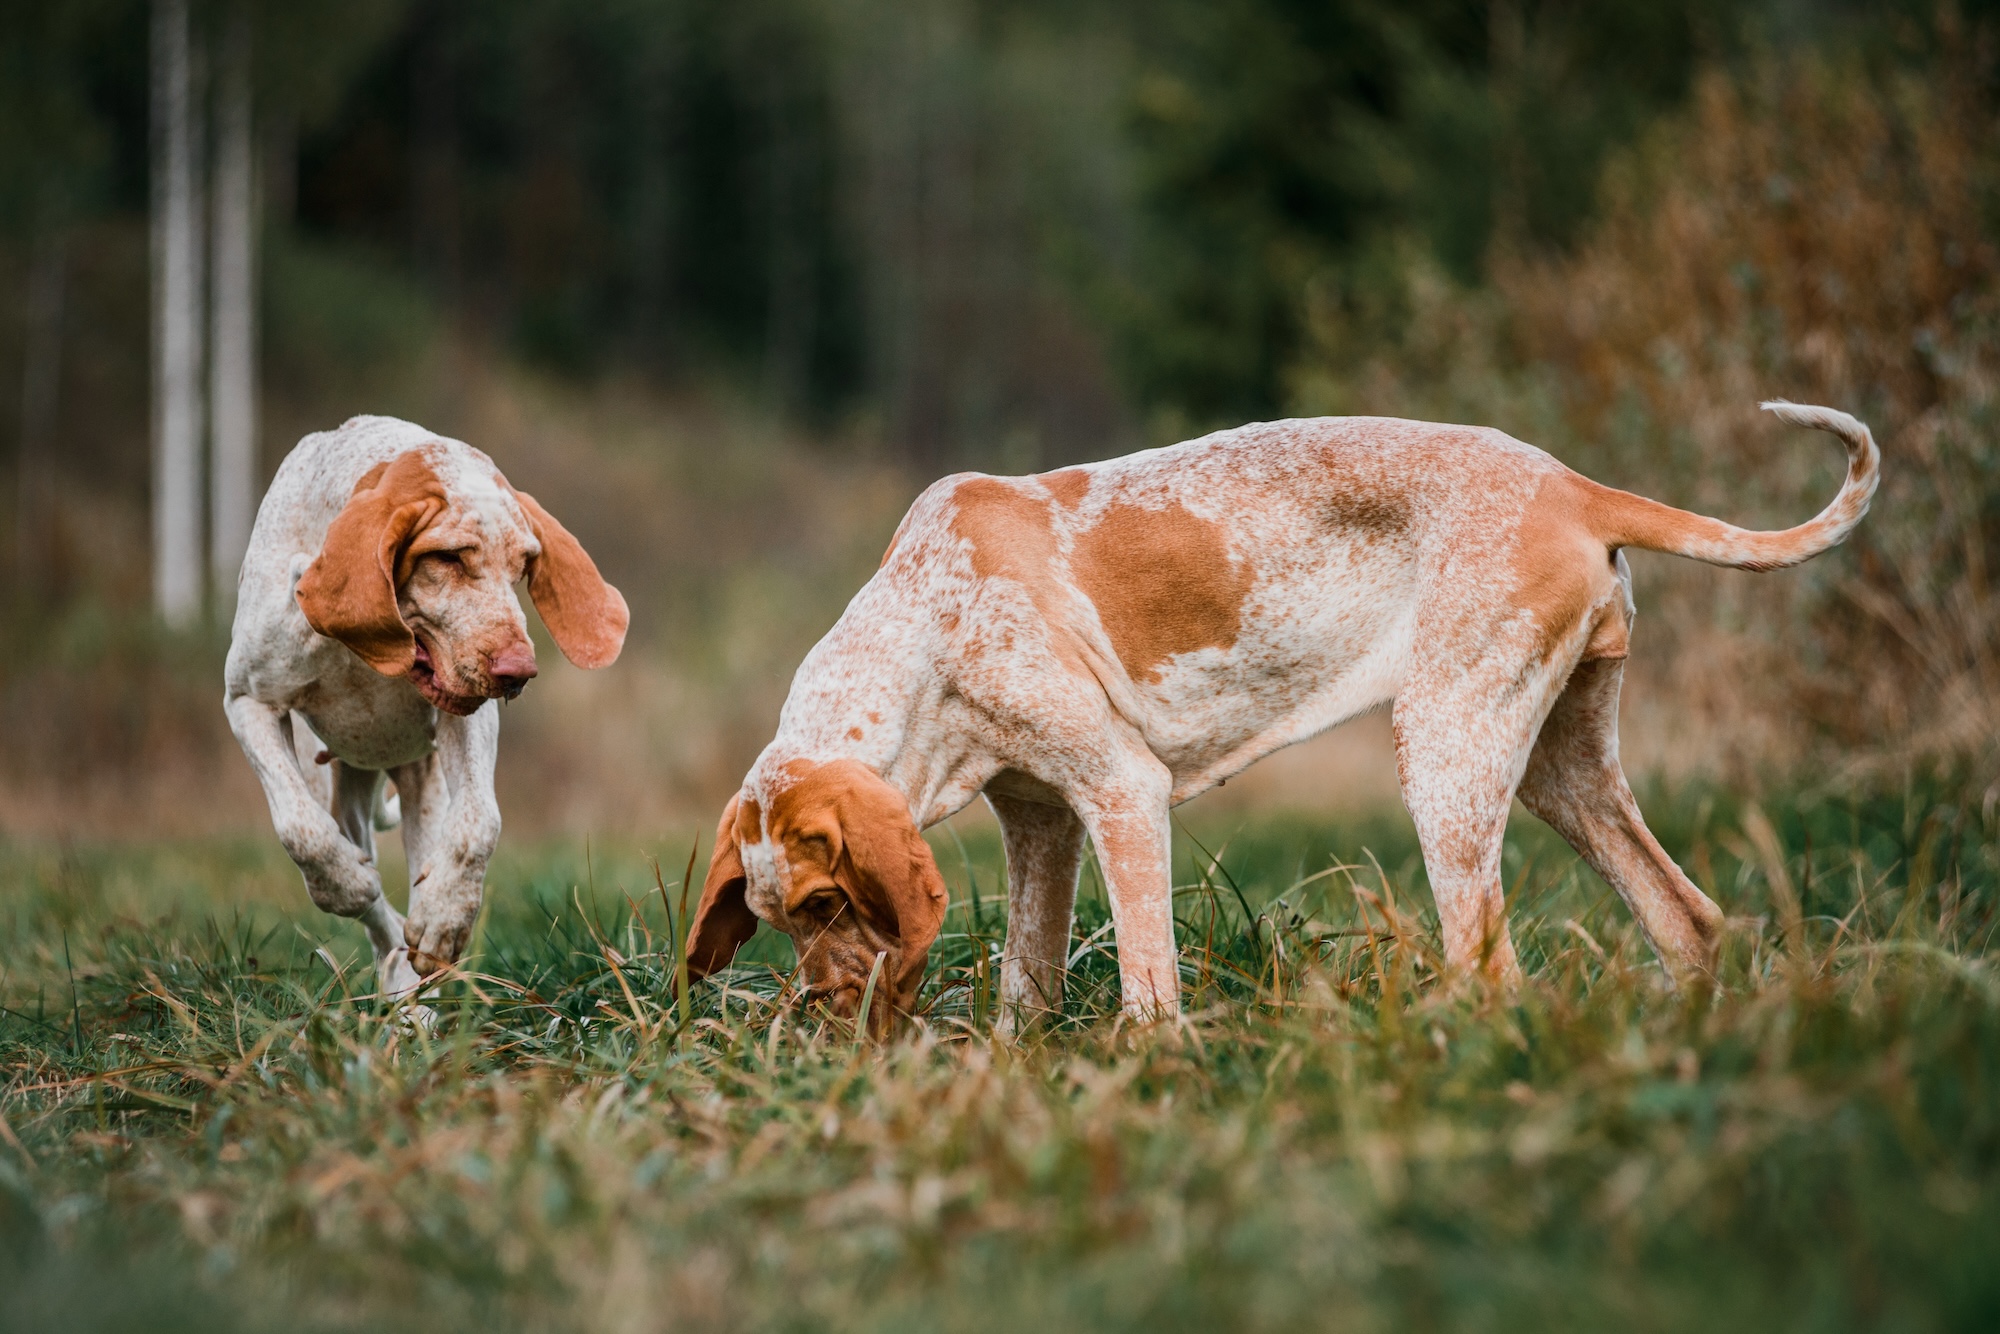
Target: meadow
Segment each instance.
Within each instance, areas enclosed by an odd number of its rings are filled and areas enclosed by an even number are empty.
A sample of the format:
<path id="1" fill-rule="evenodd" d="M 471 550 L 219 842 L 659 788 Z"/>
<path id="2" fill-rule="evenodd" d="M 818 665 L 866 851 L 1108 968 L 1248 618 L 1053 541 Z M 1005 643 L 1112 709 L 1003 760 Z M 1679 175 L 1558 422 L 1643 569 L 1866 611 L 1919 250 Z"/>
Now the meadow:
<path id="1" fill-rule="evenodd" d="M 373 999 L 360 932 L 313 912 L 272 840 L 0 847 L 0 1326 L 23 1329 L 1250 1329 L 1973 1329 L 2000 1313 L 2000 984 L 1995 978 L 1996 790 L 1948 770 L 1861 792 L 1804 791 L 1757 807 L 1696 785 L 1647 799 L 1662 840 L 1731 914 L 1715 984 L 1672 991 L 1617 899 L 1541 826 L 1517 818 L 1505 858 L 1513 920 L 1530 980 L 1513 999 L 1440 977 L 1435 925 L 1407 822 L 1227 818 L 1177 832 L 1184 1017 L 1148 1028 L 1120 1020 L 1102 884 L 1087 866 L 1062 1018 L 1009 1042 L 994 1035 L 992 985 L 1002 924 L 998 843 L 978 822 L 932 831 L 955 900 L 916 1024 L 881 1046 L 798 1004 L 787 987 L 788 942 L 760 937 L 722 980 L 687 985 L 674 966 L 687 844 L 512 844 L 495 868 L 478 945 L 424 1027 Z"/>
<path id="2" fill-rule="evenodd" d="M 146 124 L 136 71 L 147 8 L 117 0 L 6 28 L 0 100 L 42 87 L 51 129 L 0 144 L 0 289 L 70 291 L 44 318 L 1 322 L 0 414 L 23 420 L 0 520 L 0 1329 L 4 1331 L 988 1330 L 1983 1330 L 2000 1324 L 2000 847 L 2000 449 L 2000 207 L 1992 20 L 1927 1 L 1841 39 L 1829 5 L 1388 6 L 1177 3 L 989 23 L 950 0 L 650 6 L 256 6 L 329 22 L 263 30 L 279 115 L 265 259 L 263 461 L 359 410 L 396 413 L 476 443 L 566 520 L 632 602 L 635 635 L 614 672 L 551 670 L 507 716 L 498 791 L 508 824 L 476 946 L 420 1023 L 376 998 L 360 930 L 312 910 L 217 706 L 227 589 L 204 626 L 169 632 L 147 612 Z M 1773 428 L 1751 405 L 1777 395 L 1856 411 L 1883 445 L 1884 487 L 1850 546 L 1795 572 L 1754 577 L 1641 555 L 1624 750 L 1661 841 L 1730 915 L 1713 983 L 1672 989 L 1616 896 L 1527 815 L 1510 832 L 1504 872 L 1527 984 L 1511 997 L 1441 975 L 1435 921 L 1409 821 L 1276 756 L 1175 833 L 1185 1013 L 1153 1027 L 1122 1021 L 1103 886 L 1087 865 L 1062 1015 L 1012 1040 L 994 1031 L 1004 875 L 991 824 L 960 820 L 930 835 L 954 899 L 915 1024 L 879 1045 L 799 1003 L 784 939 L 761 936 L 720 979 L 687 986 L 674 961 L 715 813 L 763 742 L 797 661 L 872 569 L 909 499 L 945 471 L 1066 466 L 1257 417 L 1374 412 L 1501 427 L 1597 479 L 1752 526 L 1796 523 L 1838 485 L 1831 444 Z M 1356 32 L 1379 34 L 1393 115 L 1351 70 Z M 1777 16 L 1735 43 L 1724 9 Z"/>

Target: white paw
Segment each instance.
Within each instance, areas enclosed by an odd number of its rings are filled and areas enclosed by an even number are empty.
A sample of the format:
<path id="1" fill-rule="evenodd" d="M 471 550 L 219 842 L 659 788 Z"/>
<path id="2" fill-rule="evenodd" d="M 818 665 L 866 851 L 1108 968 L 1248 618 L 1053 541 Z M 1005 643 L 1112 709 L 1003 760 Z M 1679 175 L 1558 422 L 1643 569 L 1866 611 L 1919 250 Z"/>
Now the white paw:
<path id="1" fill-rule="evenodd" d="M 397 1020 L 405 1033 L 421 1031 L 427 1033 L 434 1031 L 437 1020 L 436 1012 L 428 1005 L 416 1002 L 412 1002 L 401 1006 L 397 1012 Z"/>
<path id="2" fill-rule="evenodd" d="M 380 873 L 371 860 L 364 858 L 358 849 L 343 839 L 337 842 L 330 856 L 316 864 L 302 865 L 308 891 L 315 904 L 324 911 L 345 917 L 362 917 L 381 897 Z"/>
<path id="3" fill-rule="evenodd" d="M 401 1000 L 415 995 L 421 979 L 409 959 L 407 949 L 399 946 L 377 960 L 378 978 L 381 994 L 389 1000 Z"/>

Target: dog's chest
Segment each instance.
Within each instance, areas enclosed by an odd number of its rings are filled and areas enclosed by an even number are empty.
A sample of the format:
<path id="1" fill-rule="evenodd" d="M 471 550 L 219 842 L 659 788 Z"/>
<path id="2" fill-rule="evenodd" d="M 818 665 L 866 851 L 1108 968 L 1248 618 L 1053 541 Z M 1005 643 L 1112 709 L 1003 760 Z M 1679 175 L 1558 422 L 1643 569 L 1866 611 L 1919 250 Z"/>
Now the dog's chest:
<path id="1" fill-rule="evenodd" d="M 436 712 L 405 679 L 381 677 L 369 672 L 373 680 L 359 679 L 312 691 L 295 706 L 328 750 L 346 764 L 365 769 L 387 769 L 423 758 L 434 749 Z"/>

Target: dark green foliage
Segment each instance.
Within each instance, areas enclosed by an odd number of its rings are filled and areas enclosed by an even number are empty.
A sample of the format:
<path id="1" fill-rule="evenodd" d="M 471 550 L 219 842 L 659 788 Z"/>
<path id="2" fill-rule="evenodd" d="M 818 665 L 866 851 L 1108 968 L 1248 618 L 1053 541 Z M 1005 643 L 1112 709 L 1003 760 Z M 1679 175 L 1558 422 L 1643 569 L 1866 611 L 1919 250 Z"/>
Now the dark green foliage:
<path id="1" fill-rule="evenodd" d="M 428 290 L 449 321 L 530 362 L 574 377 L 631 365 L 685 384 L 722 372 L 779 414 L 826 430 L 859 420 L 919 468 L 1020 467 L 1117 451 L 1142 417 L 1157 436 L 1294 409 L 1311 311 L 1358 313 L 1396 287 L 1415 253 L 1461 282 L 1476 283 L 1491 256 L 1567 246 L 1592 214 L 1604 161 L 1684 100 L 1695 73 L 1766 52 L 1838 47 L 1919 70 L 1990 42 L 1988 6 L 1694 1 L 1576 4 L 1534 0 L 1250 0 L 1052 5 L 1033 0 L 745 0 L 284 3 L 250 0 L 265 192 L 273 231 L 393 267 Z M 138 0 L 17 3 L 0 26 L 0 263 L 24 261 L 35 235 L 142 214 L 147 204 L 147 13 Z M 195 4 L 198 30 L 217 29 L 231 0 Z"/>
<path id="2" fill-rule="evenodd" d="M 1564 244 L 1591 210 L 1599 166 L 1650 118 L 1679 103 L 1698 64 L 1725 56 L 1757 8 L 1691 0 L 1645 5 L 1489 4 L 1261 3 L 1218 6 L 1194 2 L 1147 7 L 1133 110 L 1144 176 L 1146 259 L 1135 267 L 1124 331 L 1141 400 L 1178 408 L 1194 422 L 1218 424 L 1277 413 L 1291 396 L 1282 378 L 1297 356 L 1308 288 L 1350 282 L 1388 236 L 1416 239 L 1463 281 L 1477 280 L 1490 245 L 1545 246 Z"/>

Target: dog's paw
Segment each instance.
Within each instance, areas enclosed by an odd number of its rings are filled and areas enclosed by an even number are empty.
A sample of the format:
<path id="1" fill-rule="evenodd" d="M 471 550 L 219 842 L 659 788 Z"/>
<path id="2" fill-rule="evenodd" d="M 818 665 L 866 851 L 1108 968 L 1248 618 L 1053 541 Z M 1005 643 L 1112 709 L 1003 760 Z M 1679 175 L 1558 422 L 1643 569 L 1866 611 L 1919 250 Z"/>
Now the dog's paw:
<path id="1" fill-rule="evenodd" d="M 426 922 L 412 916 L 403 924 L 410 965 L 420 977 L 429 977 L 455 963 L 463 953 L 470 934 L 470 924 Z"/>
<path id="2" fill-rule="evenodd" d="M 415 967 L 407 949 L 398 947 L 376 961 L 380 993 L 389 1000 L 402 1000 L 415 994 L 424 974 Z"/>
<path id="3" fill-rule="evenodd" d="M 367 914 L 382 897 L 379 871 L 371 859 L 366 858 L 351 844 L 339 839 L 328 855 L 301 867 L 308 891 L 315 905 L 324 911 L 344 917 L 359 918 Z"/>

